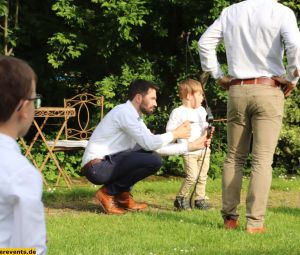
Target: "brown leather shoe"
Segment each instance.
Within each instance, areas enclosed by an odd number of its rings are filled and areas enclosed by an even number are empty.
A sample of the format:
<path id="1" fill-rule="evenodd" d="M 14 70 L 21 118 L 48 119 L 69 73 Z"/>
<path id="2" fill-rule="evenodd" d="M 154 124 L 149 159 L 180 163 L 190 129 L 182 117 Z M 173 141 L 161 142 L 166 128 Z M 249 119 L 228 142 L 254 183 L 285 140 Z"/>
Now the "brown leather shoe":
<path id="1" fill-rule="evenodd" d="M 107 214 L 124 214 L 127 212 L 122 208 L 117 207 L 114 200 L 115 196 L 111 195 L 108 194 L 105 186 L 102 186 L 96 193 L 95 197 L 97 202 L 98 202 L 103 212 Z"/>
<path id="2" fill-rule="evenodd" d="M 255 234 L 262 233 L 266 232 L 266 228 L 264 227 L 247 227 L 246 230 L 247 233 L 251 234 Z"/>
<path id="3" fill-rule="evenodd" d="M 228 230 L 231 229 L 235 229 L 239 227 L 239 222 L 238 220 L 230 219 L 224 219 L 224 228 Z"/>
<path id="4" fill-rule="evenodd" d="M 123 192 L 117 195 L 116 196 L 116 201 L 120 207 L 121 207 L 127 210 L 142 210 L 148 207 L 146 203 L 138 203 L 134 201 L 130 192 Z"/>

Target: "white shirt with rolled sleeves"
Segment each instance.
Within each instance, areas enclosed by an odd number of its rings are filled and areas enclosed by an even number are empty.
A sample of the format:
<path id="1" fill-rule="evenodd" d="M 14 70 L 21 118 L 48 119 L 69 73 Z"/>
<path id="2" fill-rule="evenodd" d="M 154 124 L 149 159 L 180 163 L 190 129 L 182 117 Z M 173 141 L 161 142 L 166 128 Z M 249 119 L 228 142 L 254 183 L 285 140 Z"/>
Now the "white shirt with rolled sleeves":
<path id="1" fill-rule="evenodd" d="M 147 127 L 130 101 L 128 100 L 125 104 L 121 104 L 113 108 L 103 119 L 98 125 L 90 138 L 82 159 L 82 165 L 83 165 L 96 158 L 101 159 L 108 155 L 114 154 L 122 151 L 133 150 L 138 147 L 150 151 L 156 151 L 163 155 L 168 155 L 181 154 L 188 151 L 188 145 L 182 145 L 170 144 L 173 140 L 173 136 L 172 132 L 154 135 Z"/>
<path id="2" fill-rule="evenodd" d="M 44 215 L 44 208 L 41 200 L 43 184 L 42 177 L 39 171 L 33 167 L 31 163 L 22 155 L 19 147 L 14 139 L 1 133 L 0 136 L 0 247 L 11 248 L 36 248 L 38 255 L 46 254 L 46 231 Z"/>
<path id="3" fill-rule="evenodd" d="M 166 131 L 168 132 L 173 131 L 176 127 L 180 125 L 185 121 L 190 121 L 191 125 L 191 135 L 189 139 L 178 139 L 178 143 L 184 143 L 186 144 L 195 140 L 204 134 L 205 131 L 208 126 L 206 119 L 207 114 L 205 108 L 201 106 L 199 108 L 195 109 L 186 107 L 182 105 L 177 108 L 174 109 L 171 113 L 166 127 Z M 199 151 L 187 152 L 190 154 L 201 154 L 203 150 L 197 150 Z"/>
<path id="4" fill-rule="evenodd" d="M 294 76 L 296 69 L 300 75 L 300 34 L 295 15 L 291 9 L 281 4 L 274 0 L 246 0 L 228 7 L 223 10 L 220 16 L 206 31 L 201 37 L 198 43 L 202 69 L 211 73 L 214 78 L 219 78 L 224 76 L 217 59 L 216 48 L 219 43 L 224 40 L 226 52 L 229 76 L 239 79 L 243 79 L 261 77 L 285 76 L 288 81 L 296 84 L 299 78 Z M 284 45 L 285 47 L 288 64 L 285 71 L 283 63 Z"/>

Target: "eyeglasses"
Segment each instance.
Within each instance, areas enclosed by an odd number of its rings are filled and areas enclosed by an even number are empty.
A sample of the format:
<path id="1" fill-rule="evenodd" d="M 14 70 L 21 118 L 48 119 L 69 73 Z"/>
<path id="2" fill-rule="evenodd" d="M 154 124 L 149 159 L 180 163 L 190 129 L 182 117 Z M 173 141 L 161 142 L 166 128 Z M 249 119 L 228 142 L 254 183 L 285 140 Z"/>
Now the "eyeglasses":
<path id="1" fill-rule="evenodd" d="M 36 97 L 32 98 L 26 98 L 22 99 L 25 100 L 34 101 L 34 105 L 35 109 L 37 109 L 41 107 L 42 97 L 42 95 L 40 94 L 36 94 Z M 22 102 L 20 106 L 17 109 L 18 112 L 22 107 L 24 102 Z"/>
<path id="2" fill-rule="evenodd" d="M 35 109 L 37 109 L 41 107 L 42 99 L 42 95 L 40 94 L 36 94 L 36 97 L 32 98 L 27 98 L 24 100 L 34 101 L 34 105 Z"/>

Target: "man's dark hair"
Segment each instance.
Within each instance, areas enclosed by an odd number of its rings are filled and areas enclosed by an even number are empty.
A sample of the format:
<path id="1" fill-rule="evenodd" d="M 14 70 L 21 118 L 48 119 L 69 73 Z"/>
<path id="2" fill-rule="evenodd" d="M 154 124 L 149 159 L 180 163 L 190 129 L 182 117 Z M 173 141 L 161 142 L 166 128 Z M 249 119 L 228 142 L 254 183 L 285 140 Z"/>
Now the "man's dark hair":
<path id="1" fill-rule="evenodd" d="M 129 100 L 132 100 L 135 96 L 136 94 L 140 94 L 144 96 L 145 95 L 149 92 L 148 91 L 150 88 L 156 90 L 156 91 L 158 90 L 157 86 L 153 83 L 152 82 L 141 79 L 137 79 L 133 81 L 132 81 L 130 85 L 129 86 L 129 90 L 128 97 L 129 95 Z"/>
<path id="2" fill-rule="evenodd" d="M 32 81 L 37 82 L 37 77 L 35 73 L 31 67 L 24 61 L 20 59 L 14 57 L 6 56 L 1 56 L 0 59 L 0 122 L 4 122 L 8 120 L 16 109 L 17 105 L 19 104 L 20 100 L 24 99 L 29 98 L 32 92 Z"/>

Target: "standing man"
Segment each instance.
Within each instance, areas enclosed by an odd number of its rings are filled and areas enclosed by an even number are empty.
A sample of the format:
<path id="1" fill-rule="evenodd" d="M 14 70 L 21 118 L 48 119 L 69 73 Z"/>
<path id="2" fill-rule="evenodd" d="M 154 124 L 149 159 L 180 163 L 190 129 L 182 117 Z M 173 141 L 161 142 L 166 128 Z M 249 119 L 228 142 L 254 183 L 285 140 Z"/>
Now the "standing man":
<path id="1" fill-rule="evenodd" d="M 40 99 L 39 95 L 36 94 L 36 85 L 37 79 L 36 75 L 30 66 L 22 60 L 13 57 L 1 56 L 0 59 L 0 167 L 0 248 L 36 248 L 36 254 L 42 255 L 46 254 L 46 233 L 43 204 L 41 200 L 42 195 L 43 183 L 41 174 L 22 154 L 16 139 L 25 135 L 30 127 L 34 117 L 34 109 Z"/>
<path id="2" fill-rule="evenodd" d="M 221 212 L 224 220 L 224 228 L 233 229 L 239 226 L 237 207 L 240 202 L 240 195 L 242 183 L 242 169 L 250 149 L 251 136 L 253 136 L 252 153 L 252 168 L 248 192 L 246 200 L 246 232 L 251 233 L 260 233 L 265 231 L 264 223 L 269 190 L 271 185 L 273 156 L 280 132 L 284 107 L 284 96 L 289 96 L 299 79 L 300 67 L 300 36 L 295 16 L 292 10 L 273 0 L 246 0 L 228 7 L 223 10 L 220 16 L 207 30 L 199 40 L 199 47 L 202 69 L 209 72 L 224 88 L 229 89 L 229 96 L 227 108 L 227 131 L 228 151 L 224 166 L 222 185 L 222 208 Z M 217 59 L 216 48 L 223 39 L 226 51 L 229 76 L 224 76 Z M 288 63 L 286 72 L 283 65 L 284 45 Z"/>
<path id="3" fill-rule="evenodd" d="M 161 166 L 161 157 L 155 151 L 156 149 L 159 153 L 166 154 L 183 153 L 201 148 L 208 145 L 210 141 L 204 136 L 188 144 L 174 144 L 174 146 L 167 145 L 173 141 L 180 138 L 188 138 L 190 135 L 190 123 L 186 122 L 181 125 L 172 132 L 155 135 L 151 133 L 144 123 L 142 117 L 143 114 L 151 114 L 157 105 L 156 102 L 156 87 L 153 83 L 143 80 L 135 80 L 130 84 L 129 93 L 129 99 L 125 104 L 121 104 L 112 109 L 99 124 L 94 131 L 90 139 L 83 156 L 82 166 L 82 172 L 89 181 L 97 185 L 104 184 L 96 193 L 96 199 L 104 213 L 113 214 L 124 214 L 128 210 L 141 210 L 146 208 L 148 204 L 142 203 L 138 203 L 134 201 L 130 192 L 135 183 L 157 172 Z"/>

